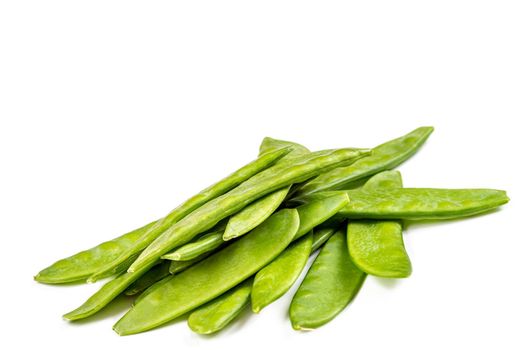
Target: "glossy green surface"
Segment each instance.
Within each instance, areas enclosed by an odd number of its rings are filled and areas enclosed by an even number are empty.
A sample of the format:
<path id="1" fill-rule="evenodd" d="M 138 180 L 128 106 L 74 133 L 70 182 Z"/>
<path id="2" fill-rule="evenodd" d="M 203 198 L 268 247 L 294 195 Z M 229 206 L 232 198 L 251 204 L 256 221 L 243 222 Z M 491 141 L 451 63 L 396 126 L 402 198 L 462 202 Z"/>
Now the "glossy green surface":
<path id="1" fill-rule="evenodd" d="M 324 173 L 304 184 L 294 195 L 298 197 L 317 192 L 329 190 L 338 189 L 349 183 L 375 174 L 384 170 L 391 169 L 397 166 L 417 152 L 418 149 L 422 146 L 434 129 L 431 127 L 421 127 L 401 137 L 387 142 L 376 147 L 372 151 L 372 155 L 357 161 L 351 165 L 345 167 L 341 167 Z"/>
<path id="2" fill-rule="evenodd" d="M 344 231 L 337 231 L 326 243 L 321 250 L 293 298 L 290 307 L 289 313 L 293 328 L 297 330 L 308 330 L 317 328 L 327 323 L 340 313 L 356 295 L 361 287 L 366 275 L 354 265 L 348 253 Z"/>
<path id="3" fill-rule="evenodd" d="M 59 260 L 41 271 L 33 278 L 40 283 L 56 284 L 74 282 L 84 280 L 91 275 L 116 259 L 125 251 L 135 244 L 149 228 L 153 226 L 155 222 L 111 240 L 98 245 L 90 249 L 83 251 L 64 259 Z M 128 268 L 132 261 L 125 261 L 115 268 L 115 273 L 120 273 Z M 106 277 L 110 276 L 114 272 L 109 272 L 101 276 Z"/>
<path id="4" fill-rule="evenodd" d="M 312 234 L 309 234 L 296 241 L 287 248 L 274 260 L 269 264 L 260 270 L 255 276 L 251 298 L 252 304 L 252 310 L 257 313 L 265 307 L 285 294 L 297 279 L 308 260 L 312 249 Z"/>
<path id="5" fill-rule="evenodd" d="M 337 230 L 336 228 L 332 227 L 328 227 L 324 228 L 314 229 L 313 233 L 312 252 L 313 252 L 320 248 Z"/>
<path id="6" fill-rule="evenodd" d="M 337 216 L 352 219 L 385 219 L 430 220 L 459 218 L 478 214 L 492 210 L 510 201 L 505 191 L 490 189 L 443 189 L 421 188 L 397 188 L 399 189 L 377 190 L 364 189 L 344 191 L 350 198 L 350 203 L 340 210 Z M 326 191 L 308 196 L 309 200 L 316 200 L 330 196 L 341 191 Z"/>
<path id="7" fill-rule="evenodd" d="M 169 269 L 170 265 L 170 262 L 161 262 L 153 267 L 147 272 L 134 282 L 123 292 L 127 295 L 134 295 L 142 292 L 150 287 L 157 282 L 170 275 Z"/>
<path id="8" fill-rule="evenodd" d="M 244 235 L 260 224 L 276 210 L 286 197 L 292 185 L 289 185 L 265 196 L 248 205 L 230 218 L 227 225 L 223 238 L 225 240 L 229 240 Z M 285 147 L 289 147 L 293 150 L 278 161 L 276 165 L 302 155 L 310 153 L 306 147 L 292 142 L 265 137 L 260 145 L 260 155 Z"/>
<path id="9" fill-rule="evenodd" d="M 143 291 L 138 297 L 134 300 L 133 305 L 135 305 L 138 303 L 150 293 L 159 288 L 164 284 L 168 282 L 173 277 L 171 274 L 156 282 Z"/>
<path id="10" fill-rule="evenodd" d="M 229 221 L 223 236 L 223 240 L 227 241 L 241 236 L 247 233 L 260 224 L 276 210 L 286 197 L 291 186 L 291 185 L 271 193 L 261 198 L 247 206 L 237 213 L 233 215 Z"/>
<path id="11" fill-rule="evenodd" d="M 208 202 L 192 212 L 168 229 L 146 248 L 128 270 L 131 272 L 153 262 L 171 250 L 187 242 L 200 233 L 210 228 L 219 221 L 237 212 L 255 200 L 267 194 L 296 182 L 301 182 L 322 172 L 341 165 L 350 163 L 369 154 L 370 150 L 354 149 L 338 149 L 315 152 L 280 163 L 257 174 L 227 193 Z"/>
<path id="12" fill-rule="evenodd" d="M 336 214 L 349 203 L 348 196 L 344 193 L 340 193 L 333 196 L 328 196 L 318 200 L 314 200 L 308 203 L 302 205 L 296 208 L 298 211 L 300 218 L 300 226 L 295 238 L 300 237 L 309 232 L 315 227 L 326 221 Z"/>
<path id="13" fill-rule="evenodd" d="M 63 318 L 67 320 L 72 321 L 83 319 L 93 315 L 105 307 L 115 298 L 129 287 L 133 283 L 152 268 L 156 264 L 153 262 L 132 273 L 126 272 L 106 283 L 84 303 L 74 310 L 64 315 Z"/>
<path id="14" fill-rule="evenodd" d="M 176 274 L 186 269 L 200 261 L 204 260 L 206 258 L 214 252 L 215 252 L 215 250 L 206 253 L 196 258 L 190 260 L 182 261 L 174 261 L 176 260 L 171 261 L 170 267 L 169 270 L 170 274 Z"/>
<path id="15" fill-rule="evenodd" d="M 247 280 L 192 312 L 188 318 L 187 323 L 191 330 L 199 334 L 211 334 L 221 330 L 233 321 L 247 305 L 249 303 L 252 286 L 252 279 Z"/>
<path id="16" fill-rule="evenodd" d="M 173 276 L 170 280 L 154 290 L 141 300 L 116 323 L 114 330 L 121 335 L 133 334 L 154 328 L 188 312 L 200 306 L 225 292 L 251 276 L 277 256 L 289 245 L 299 226 L 299 217 L 296 209 L 284 209 L 274 214 L 249 234 L 234 242 L 222 250 L 182 272 Z"/>
<path id="17" fill-rule="evenodd" d="M 172 252 L 162 256 L 162 259 L 184 261 L 192 260 L 210 251 L 212 251 L 220 247 L 226 243 L 223 239 L 224 230 L 209 233 L 201 237 L 194 242 L 188 243 L 176 249 Z"/>
<path id="18" fill-rule="evenodd" d="M 115 272 L 117 268 L 143 250 L 163 232 L 172 225 L 200 206 L 217 197 L 225 193 L 239 184 L 272 165 L 291 151 L 291 148 L 285 148 L 266 153 L 250 163 L 242 167 L 225 178 L 197 194 L 189 199 L 169 213 L 166 217 L 158 221 L 142 233 L 139 240 L 119 254 L 117 258 L 112 259 L 110 263 L 105 264 L 89 277 L 88 281 L 93 282 L 107 275 Z"/>
<path id="19" fill-rule="evenodd" d="M 367 220 L 349 220 L 347 227 L 347 244 L 349 252 L 353 262 L 363 271 L 369 274 L 381 277 L 394 278 L 404 278 L 409 276 L 412 271 L 411 263 L 404 246 L 402 231 L 402 224 L 397 221 Z M 385 171 L 374 176 L 365 184 L 364 188 L 371 189 L 375 188 L 379 189 L 398 188 L 402 187 L 402 180 L 399 171 Z"/>

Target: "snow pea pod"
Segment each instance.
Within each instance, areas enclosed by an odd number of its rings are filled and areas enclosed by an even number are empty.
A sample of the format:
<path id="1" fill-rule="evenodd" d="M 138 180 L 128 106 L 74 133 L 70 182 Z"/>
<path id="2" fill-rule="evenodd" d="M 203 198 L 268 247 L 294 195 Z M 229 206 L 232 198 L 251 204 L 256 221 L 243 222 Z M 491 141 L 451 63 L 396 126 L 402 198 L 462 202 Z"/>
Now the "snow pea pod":
<path id="1" fill-rule="evenodd" d="M 298 211 L 300 218 L 300 226 L 295 238 L 298 238 L 309 232 L 315 227 L 326 221 L 336 214 L 349 203 L 349 197 L 343 193 L 339 193 L 338 195 L 328 196 L 319 200 L 314 200 L 308 203 L 306 203 L 296 208 Z"/>
<path id="2" fill-rule="evenodd" d="M 313 233 L 312 252 L 313 252 L 320 248 L 337 230 L 336 228 L 332 227 L 325 227 L 327 228 L 315 229 L 314 229 Z"/>
<path id="3" fill-rule="evenodd" d="M 215 251 L 211 251 L 193 259 L 184 261 L 180 261 L 172 260 L 170 266 L 169 270 L 170 274 L 176 274 L 203 260 L 213 253 Z"/>
<path id="4" fill-rule="evenodd" d="M 379 190 L 364 189 L 344 191 L 330 191 L 313 194 L 307 197 L 310 201 L 328 197 L 336 193 L 344 192 L 348 194 L 350 202 L 335 216 L 352 219 L 382 219 L 386 220 L 395 219 L 420 220 L 454 219 L 478 214 L 492 210 L 510 201 L 505 191 L 490 189 L 444 189 L 422 188 L 398 188 Z"/>
<path id="5" fill-rule="evenodd" d="M 260 224 L 276 210 L 286 197 L 291 186 L 291 185 L 276 191 L 265 196 L 250 204 L 237 213 L 231 216 L 223 236 L 222 239 L 226 241 L 239 237 L 247 233 Z"/>
<path id="6" fill-rule="evenodd" d="M 343 149 L 320 151 L 294 158 L 276 165 L 257 174 L 227 193 L 208 202 L 192 212 L 164 232 L 142 252 L 128 270 L 131 272 L 156 260 L 169 251 L 187 242 L 200 233 L 210 228 L 219 221 L 235 213 L 257 199 L 280 188 L 287 186 L 293 183 L 301 182 L 322 172 L 354 161 L 369 154 L 369 150 L 347 148 Z"/>
<path id="7" fill-rule="evenodd" d="M 252 287 L 252 279 L 248 279 L 234 288 L 192 312 L 188 318 L 187 323 L 191 330 L 199 334 L 211 334 L 221 330 L 234 320 L 248 304 Z"/>
<path id="8" fill-rule="evenodd" d="M 125 251 L 139 241 L 145 232 L 155 224 L 155 221 L 145 226 L 125 234 L 114 239 L 100 244 L 90 249 L 83 251 L 64 259 L 59 260 L 41 271 L 34 277 L 35 280 L 42 283 L 54 284 L 75 282 L 84 280 L 88 277 L 116 259 Z M 126 270 L 132 261 L 123 261 L 123 263 L 115 267 L 115 273 L 119 273 Z M 114 273 L 110 272 L 102 275 L 101 277 L 106 277 Z"/>
<path id="9" fill-rule="evenodd" d="M 251 298 L 252 304 L 252 310 L 256 313 L 260 312 L 263 308 L 279 298 L 286 293 L 300 275 L 308 260 L 312 249 L 312 234 L 308 234 L 293 243 L 274 260 L 268 265 L 259 271 L 255 276 Z"/>
<path id="10" fill-rule="evenodd" d="M 144 266 L 140 269 L 132 273 L 126 272 L 106 283 L 95 293 L 79 307 L 63 316 L 64 319 L 72 321 L 83 319 L 93 315 L 108 305 L 111 301 L 128 288 L 131 284 L 137 280 L 152 268 L 156 264 L 156 260 L 154 262 Z"/>
<path id="11" fill-rule="evenodd" d="M 146 273 L 129 286 L 125 291 L 124 294 L 129 295 L 134 295 L 142 292 L 150 287 L 157 282 L 170 275 L 169 269 L 170 265 L 170 262 L 162 262 L 153 267 Z"/>
<path id="12" fill-rule="evenodd" d="M 191 260 L 197 258 L 203 254 L 221 247 L 226 243 L 223 239 L 223 235 L 224 231 L 222 230 L 215 232 L 211 232 L 201 237 L 197 240 L 184 245 L 167 254 L 161 257 L 162 259 L 182 261 L 186 261 Z"/>
<path id="13" fill-rule="evenodd" d="M 239 184 L 272 165 L 291 151 L 291 148 L 282 148 L 265 153 L 250 163 L 242 167 L 228 176 L 189 199 L 169 213 L 166 217 L 158 221 L 141 234 L 141 238 L 132 245 L 119 254 L 119 256 L 110 260 L 111 262 L 105 264 L 99 268 L 97 272 L 93 273 L 87 281 L 93 282 L 102 277 L 115 272 L 117 267 L 139 253 L 164 231 L 174 223 L 205 203 L 225 193 Z"/>
<path id="14" fill-rule="evenodd" d="M 290 306 L 289 313 L 293 328 L 297 330 L 307 330 L 319 327 L 330 321 L 344 309 L 356 295 L 363 284 L 366 274 L 357 268 L 353 263 L 348 253 L 344 231 L 339 230 L 326 243 L 310 268 L 293 298 Z"/>
<path id="15" fill-rule="evenodd" d="M 273 259 L 289 245 L 299 226 L 299 215 L 295 209 L 284 209 L 274 214 L 249 234 L 236 241 L 208 258 L 180 273 L 173 276 L 170 280 L 154 290 L 142 299 L 115 324 L 114 329 L 118 334 L 123 335 L 138 333 L 154 328 L 188 312 L 200 306 L 227 291 L 255 273 Z"/>
<path id="16" fill-rule="evenodd" d="M 324 173 L 302 185 L 295 193 L 295 197 L 301 197 L 305 195 L 322 191 L 338 189 L 349 183 L 375 174 L 382 171 L 394 168 L 412 156 L 422 146 L 433 130 L 433 127 L 420 127 L 405 135 L 399 138 L 392 140 L 373 148 L 371 156 L 362 159 L 346 167 L 340 167 Z"/>
<path id="17" fill-rule="evenodd" d="M 402 224 L 398 221 L 362 220 L 349 221 L 347 227 L 347 240 L 348 250 L 351 258 L 358 268 L 369 274 L 381 277 L 394 278 L 403 278 L 408 277 L 411 273 L 412 269 L 410 260 L 404 246 L 402 234 Z M 399 171 L 385 171 L 374 176 L 365 184 L 364 188 L 375 189 L 397 188 L 402 187 L 402 180 Z"/>
<path id="18" fill-rule="evenodd" d="M 240 236 L 250 231 L 261 223 L 276 210 L 286 197 L 292 185 L 290 185 L 263 197 L 250 204 L 232 216 L 228 222 L 223 238 L 225 240 L 229 240 Z M 263 139 L 260 148 L 260 155 L 270 151 L 284 147 L 290 147 L 292 151 L 275 163 L 278 164 L 298 156 L 309 153 L 309 150 L 304 146 L 288 141 L 274 139 L 267 137 Z"/>

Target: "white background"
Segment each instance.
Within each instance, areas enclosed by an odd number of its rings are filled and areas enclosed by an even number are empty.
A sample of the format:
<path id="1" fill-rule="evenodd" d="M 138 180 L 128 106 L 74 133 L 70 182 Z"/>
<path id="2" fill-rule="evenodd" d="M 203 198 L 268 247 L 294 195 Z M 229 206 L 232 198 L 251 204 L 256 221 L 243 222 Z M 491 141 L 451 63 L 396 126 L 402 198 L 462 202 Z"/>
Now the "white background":
<path id="1" fill-rule="evenodd" d="M 525 235 L 523 231 L 524 193 L 522 165 L 525 142 L 521 122 L 525 114 L 525 9 L 522 1 L 282 1 L 39 1 L 0 1 L 0 208 L 2 285 L 1 294 L 2 348 L 96 349 L 102 347 L 137 349 L 156 347 L 182 349 L 309 348 L 396 349 L 523 349 L 524 286 L 523 278 Z M 312 333 L 293 332 L 286 315 L 292 292 L 258 315 L 244 314 L 241 320 L 216 337 L 192 335 L 184 321 L 141 335 L 119 338 L 110 328 L 130 304 L 124 298 L 89 321 L 69 325 L 60 316 L 83 302 L 99 285 L 56 287 L 36 284 L 31 276 L 53 261 L 128 231 L 165 214 L 184 199 L 255 157 L 261 137 L 269 136 L 297 141 L 314 150 L 347 146 L 371 147 L 425 124 L 437 128 L 421 152 L 401 167 L 406 187 L 487 187 L 507 190 L 512 201 L 500 211 L 484 216 L 455 222 L 409 225 L 404 239 L 415 270 L 409 279 L 396 281 L 369 278 L 353 303 L 334 321 Z"/>

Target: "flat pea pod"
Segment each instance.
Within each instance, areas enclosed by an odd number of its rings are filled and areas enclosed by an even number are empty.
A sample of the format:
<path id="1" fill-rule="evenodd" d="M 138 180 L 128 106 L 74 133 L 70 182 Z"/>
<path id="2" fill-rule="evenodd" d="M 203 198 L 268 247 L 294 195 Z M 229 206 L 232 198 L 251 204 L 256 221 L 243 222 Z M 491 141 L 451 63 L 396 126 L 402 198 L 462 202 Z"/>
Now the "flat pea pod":
<path id="1" fill-rule="evenodd" d="M 336 214 L 349 203 L 349 198 L 345 193 L 341 193 L 333 196 L 328 196 L 324 198 L 306 203 L 296 208 L 298 211 L 300 218 L 300 226 L 295 238 L 298 238 L 311 231 L 315 227 L 326 221 Z"/>
<path id="2" fill-rule="evenodd" d="M 134 300 L 133 305 L 135 305 L 138 303 L 150 293 L 155 290 L 159 288 L 164 284 L 168 282 L 173 276 L 171 274 L 167 276 L 156 282 L 143 291 L 138 297 Z"/>
<path id="3" fill-rule="evenodd" d="M 283 209 L 274 214 L 249 234 L 234 242 L 222 250 L 182 272 L 173 276 L 170 280 L 154 290 L 142 299 L 115 324 L 114 329 L 120 335 L 134 334 L 154 328 L 188 312 L 200 306 L 225 292 L 251 276 L 273 259 L 289 245 L 299 226 L 299 215 L 295 209 Z"/>
<path id="4" fill-rule="evenodd" d="M 354 221 L 350 220 L 347 226 L 347 243 L 350 256 L 357 267 L 368 274 L 374 275 L 379 277 L 394 278 L 403 278 L 408 277 L 411 273 L 412 269 L 410 260 L 404 246 L 402 231 L 402 225 L 400 221 L 358 220 Z M 402 187 L 402 180 L 399 171 L 385 171 L 374 176 L 365 184 L 364 188 L 397 188 Z"/>
<path id="5" fill-rule="evenodd" d="M 98 270 L 89 277 L 88 281 L 93 282 L 116 271 L 118 267 L 135 255 L 139 253 L 164 231 L 174 223 L 178 221 L 197 208 L 211 200 L 225 193 L 251 177 L 272 165 L 291 151 L 291 148 L 281 148 L 266 153 L 250 163 L 242 167 L 228 176 L 189 199 L 173 210 L 165 217 L 155 223 L 142 233 L 139 240 L 119 254 L 119 256 L 110 260 L 110 263 L 103 264 Z"/>
<path id="6" fill-rule="evenodd" d="M 327 323 L 340 313 L 353 299 L 363 284 L 366 274 L 357 268 L 353 263 L 348 253 L 344 231 L 339 230 L 325 244 L 309 270 L 293 298 L 290 306 L 289 313 L 293 328 L 297 330 L 308 330 L 317 328 Z"/>
<path id="7" fill-rule="evenodd" d="M 233 321 L 245 308 L 249 302 L 252 288 L 252 279 L 248 279 L 232 289 L 216 298 L 192 312 L 188 318 L 187 323 L 191 330 L 199 334 L 210 334 L 215 333 L 221 330 Z"/>
<path id="8" fill-rule="evenodd" d="M 312 234 L 308 234 L 293 243 L 268 265 L 259 271 L 255 276 L 251 298 L 252 304 L 252 310 L 256 313 L 260 312 L 263 308 L 284 295 L 298 278 L 307 262 L 312 249 Z"/>
<path id="9" fill-rule="evenodd" d="M 112 280 L 106 283 L 80 306 L 74 310 L 64 315 L 63 318 L 69 321 L 74 321 L 90 317 L 105 307 L 115 298 L 124 291 L 134 282 L 143 275 L 156 264 L 153 262 L 132 273 L 126 272 L 118 276 Z"/>
<path id="10" fill-rule="evenodd" d="M 313 236 L 312 249 L 311 247 L 312 252 L 313 252 L 319 249 L 337 230 L 337 228 L 333 227 L 327 227 L 323 228 L 315 229 L 313 231 Z"/>
<path id="11" fill-rule="evenodd" d="M 222 230 L 216 232 L 212 232 L 204 235 L 194 242 L 191 242 L 178 248 L 172 252 L 162 256 L 162 259 L 184 261 L 192 260 L 210 251 L 212 251 L 222 246 L 226 243 L 223 239 L 223 235 L 224 231 Z"/>
<path id="12" fill-rule="evenodd" d="M 190 260 L 182 261 L 173 260 L 171 261 L 169 270 L 170 274 L 176 274 L 183 271 L 193 265 L 203 260 L 212 254 L 215 251 L 211 251 L 204 254 L 203 254 L 196 258 Z"/>
<path id="13" fill-rule="evenodd" d="M 349 183 L 375 174 L 384 170 L 391 169 L 397 166 L 412 156 L 424 143 L 433 131 L 433 127 L 420 127 L 405 135 L 399 138 L 392 140 L 373 148 L 371 156 L 361 159 L 346 167 L 340 167 L 324 173 L 302 185 L 293 195 L 299 197 L 322 191 L 339 189 L 343 186 Z"/>
<path id="14" fill-rule="evenodd" d="M 200 233 L 210 228 L 219 221 L 237 212 L 255 200 L 267 194 L 296 182 L 301 182 L 322 172 L 341 165 L 346 164 L 368 155 L 371 151 L 360 149 L 339 149 L 314 152 L 278 164 L 255 175 L 227 193 L 208 202 L 192 212 L 165 231 L 153 242 L 148 246 L 127 270 L 131 272 L 156 260 L 171 250 L 187 242 Z"/>
<path id="15" fill-rule="evenodd" d="M 150 287 L 157 282 L 170 275 L 169 268 L 170 266 L 170 262 L 161 262 L 153 267 L 146 273 L 134 282 L 125 290 L 124 294 L 131 296 L 142 292 Z"/>
<path id="16" fill-rule="evenodd" d="M 299 214 L 300 220 L 300 225 L 294 238 L 300 241 L 290 246 L 273 261 L 257 273 L 254 284 L 252 296 L 252 310 L 257 313 L 263 308 L 279 298 L 286 293 L 300 275 L 305 265 L 312 250 L 313 238 L 311 234 L 305 239 L 300 238 L 308 233 L 316 226 L 322 223 L 337 213 L 343 207 L 348 203 L 348 197 L 343 195 L 330 197 L 304 204 L 296 208 Z"/>
<path id="17" fill-rule="evenodd" d="M 350 202 L 338 212 L 337 217 L 352 219 L 381 219 L 386 220 L 395 219 L 418 220 L 428 220 L 451 219 L 475 215 L 492 210 L 510 201 L 505 191 L 490 189 L 444 189 L 422 188 L 398 188 L 394 189 L 375 190 L 364 189 L 344 191 L 350 197 Z M 341 191 L 327 191 L 308 196 L 308 200 L 316 200 L 330 196 Z"/>
<path id="18" fill-rule="evenodd" d="M 125 234 L 114 239 L 100 244 L 90 249 L 83 251 L 64 259 L 59 260 L 41 271 L 33 278 L 40 283 L 56 284 L 82 281 L 117 258 L 125 251 L 139 241 L 145 232 L 156 223 L 153 222 L 145 226 Z M 115 273 L 119 273 L 126 270 L 131 262 L 127 265 L 125 260 L 123 263 L 115 268 Z M 102 277 L 106 277 L 112 274 L 112 273 L 103 274 Z"/>
<path id="19" fill-rule="evenodd" d="M 263 197 L 247 206 L 237 213 L 233 215 L 229 221 L 223 236 L 222 239 L 226 241 L 239 237 L 247 233 L 260 224 L 276 210 L 286 197 L 291 186 L 290 185 L 282 189 L 278 190 Z"/>
<path id="20" fill-rule="evenodd" d="M 223 239 L 228 240 L 239 237 L 250 231 L 261 223 L 274 212 L 285 199 L 292 185 L 290 185 L 265 196 L 248 205 L 230 218 L 226 227 Z M 277 164 L 298 156 L 309 153 L 309 150 L 303 146 L 292 142 L 265 137 L 260 145 L 260 155 L 273 150 L 285 147 L 289 147 L 293 150 L 278 161 Z"/>

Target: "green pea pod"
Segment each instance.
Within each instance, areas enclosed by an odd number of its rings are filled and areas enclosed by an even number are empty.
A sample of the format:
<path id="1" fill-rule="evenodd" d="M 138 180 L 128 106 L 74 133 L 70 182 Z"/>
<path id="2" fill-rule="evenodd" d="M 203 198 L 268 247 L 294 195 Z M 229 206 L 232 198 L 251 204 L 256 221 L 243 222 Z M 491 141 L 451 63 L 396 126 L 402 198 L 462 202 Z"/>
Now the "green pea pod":
<path id="1" fill-rule="evenodd" d="M 261 223 L 276 210 L 286 197 L 292 185 L 278 190 L 263 197 L 250 204 L 232 216 L 228 222 L 223 238 L 225 240 L 229 240 L 243 235 L 250 231 Z M 278 164 L 301 155 L 311 153 L 306 147 L 292 142 L 274 139 L 266 137 L 261 144 L 260 149 L 260 155 L 284 147 L 290 147 L 292 151 L 275 163 Z"/>
<path id="2" fill-rule="evenodd" d="M 347 243 L 350 256 L 352 260 L 359 269 L 369 274 L 381 277 L 394 278 L 404 278 L 409 276 L 412 270 L 410 260 L 404 246 L 402 234 L 402 224 L 397 221 L 359 220 L 355 221 L 349 221 L 347 227 Z M 374 176 L 365 184 L 364 188 L 369 189 L 376 189 L 398 188 L 402 187 L 402 180 L 399 171 L 385 171 Z"/>
<path id="3" fill-rule="evenodd" d="M 345 193 L 341 193 L 337 195 L 323 198 L 319 200 L 315 200 L 297 207 L 300 218 L 300 226 L 295 238 L 298 238 L 311 231 L 315 227 L 326 221 L 336 214 L 349 203 L 349 200 Z"/>
<path id="4" fill-rule="evenodd" d="M 215 251 L 210 251 L 197 257 L 193 259 L 184 261 L 180 261 L 172 260 L 170 266 L 169 270 L 170 274 L 176 274 L 203 260 L 212 254 Z"/>
<path id="5" fill-rule="evenodd" d="M 134 300 L 133 305 L 135 305 L 138 303 L 149 294 L 155 290 L 159 288 L 164 284 L 168 282 L 173 276 L 172 275 L 168 275 L 153 284 L 146 289 Z"/>
<path id="6" fill-rule="evenodd" d="M 191 330 L 199 334 L 210 334 L 215 333 L 221 330 L 233 321 L 242 311 L 247 305 L 250 299 L 250 295 L 252 287 L 252 279 L 249 279 L 192 312 L 188 318 L 187 323 Z"/>
<path id="7" fill-rule="evenodd" d="M 114 330 L 121 335 L 135 334 L 154 328 L 188 312 L 200 306 L 225 292 L 251 276 L 273 259 L 289 245 L 299 226 L 299 215 L 295 209 L 284 209 L 274 214 L 249 234 L 190 268 L 174 276 L 167 282 L 147 295 L 121 318 L 114 326 Z"/>
<path id="8" fill-rule="evenodd" d="M 297 279 L 307 262 L 312 249 L 312 234 L 308 234 L 292 244 L 268 265 L 259 271 L 255 276 L 251 298 L 252 304 L 252 310 L 257 313 L 265 307 L 285 294 Z"/>
<path id="9" fill-rule="evenodd" d="M 132 284 L 125 290 L 124 294 L 131 296 L 142 292 L 157 282 L 170 275 L 169 271 L 170 263 L 168 262 L 161 262 L 153 267 L 146 273 Z"/>
<path id="10" fill-rule="evenodd" d="M 184 261 L 192 260 L 210 251 L 212 251 L 222 246 L 226 243 L 223 239 L 223 235 L 224 231 L 222 229 L 221 231 L 213 232 L 207 234 L 201 237 L 194 242 L 189 243 L 180 247 L 173 251 L 163 256 L 162 255 L 162 259 Z"/>
<path id="11" fill-rule="evenodd" d="M 142 233 L 140 239 L 120 253 L 118 257 L 111 259 L 109 263 L 104 264 L 94 273 L 89 277 L 88 281 L 93 282 L 116 271 L 118 267 L 135 255 L 139 253 L 164 231 L 173 224 L 191 212 L 205 203 L 225 193 L 239 184 L 272 165 L 291 151 L 291 148 L 283 148 L 266 153 L 250 163 L 244 166 L 220 181 L 197 194 L 189 199 L 169 213 L 166 217 L 158 221 Z"/>
<path id="12" fill-rule="evenodd" d="M 107 241 L 92 248 L 78 253 L 67 258 L 59 260 L 41 271 L 33 278 L 40 283 L 56 284 L 76 282 L 84 280 L 91 275 L 116 259 L 125 251 L 139 241 L 145 232 L 156 223 L 153 222 L 145 226 L 125 234 L 110 241 Z M 124 263 L 115 267 L 115 273 L 119 273 L 124 271 L 128 268 L 132 261 L 124 261 Z M 110 272 L 102 275 L 101 277 L 107 277 L 114 272 Z"/>
<path id="13" fill-rule="evenodd" d="M 286 197 L 291 186 L 290 185 L 282 189 L 278 190 L 263 197 L 247 206 L 230 218 L 222 239 L 226 241 L 239 237 L 247 233 L 260 224 L 276 210 Z"/>
<path id="14" fill-rule="evenodd" d="M 385 219 L 428 220 L 451 219 L 475 215 L 492 210 L 510 201 L 505 191 L 490 189 L 443 189 L 421 188 L 398 188 L 394 189 L 375 190 L 365 189 L 342 191 L 330 191 L 317 193 L 306 197 L 311 201 L 325 198 L 343 192 L 348 194 L 350 201 L 345 207 L 340 210 L 336 216 L 340 218 L 357 219 Z"/>
<path id="15" fill-rule="evenodd" d="M 260 197 L 291 184 L 301 182 L 324 171 L 356 160 L 369 154 L 370 150 L 354 149 L 340 149 L 315 152 L 283 162 L 263 171 L 246 181 L 227 193 L 208 202 L 192 212 L 165 231 L 153 242 L 146 248 L 130 267 L 127 271 L 132 272 L 155 261 L 171 250 L 187 242 L 200 233 L 210 228 L 219 221 L 237 212 Z"/>
<path id="16" fill-rule="evenodd" d="M 297 330 L 308 330 L 317 328 L 327 323 L 340 313 L 350 302 L 358 292 L 365 279 L 366 275 L 354 265 L 348 253 L 344 231 L 338 231 L 328 240 L 315 260 L 293 298 L 290 307 L 289 313 L 293 328 Z"/>
<path id="17" fill-rule="evenodd" d="M 153 262 L 132 273 L 126 272 L 120 275 L 114 279 L 106 283 L 84 303 L 79 307 L 63 316 L 64 319 L 71 321 L 83 319 L 93 315 L 105 307 L 115 298 L 129 287 L 133 283 L 153 267 L 156 262 Z"/>
<path id="18" fill-rule="evenodd" d="M 382 171 L 394 168 L 412 156 L 422 146 L 433 130 L 433 127 L 421 127 L 401 137 L 387 142 L 376 147 L 372 151 L 372 155 L 362 159 L 346 167 L 340 167 L 324 173 L 304 184 L 294 193 L 295 197 L 301 197 L 310 194 L 322 191 L 339 189 L 343 186 L 357 180 L 368 177 Z"/>
<path id="19" fill-rule="evenodd" d="M 325 227 L 327 228 L 314 229 L 313 233 L 312 252 L 313 252 L 319 249 L 337 230 L 336 228 L 332 227 Z"/>

